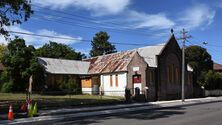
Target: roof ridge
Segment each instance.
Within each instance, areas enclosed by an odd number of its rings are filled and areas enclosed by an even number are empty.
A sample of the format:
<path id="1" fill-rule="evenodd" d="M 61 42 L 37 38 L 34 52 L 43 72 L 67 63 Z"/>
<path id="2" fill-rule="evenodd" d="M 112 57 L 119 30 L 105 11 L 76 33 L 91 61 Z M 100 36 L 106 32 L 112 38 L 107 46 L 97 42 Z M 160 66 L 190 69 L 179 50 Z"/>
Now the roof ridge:
<path id="1" fill-rule="evenodd" d="M 214 61 L 214 64 L 221 65 L 222 67 L 222 64 L 216 63 Z"/>
<path id="2" fill-rule="evenodd" d="M 165 46 L 167 42 L 162 42 L 164 43 L 161 43 L 153 45 L 149 45 L 141 47 L 128 50 L 121 51 L 117 52 L 104 55 L 101 55 L 97 56 L 84 59 L 83 60 L 83 61 L 86 60 L 100 57 L 105 56 L 113 55 L 116 54 L 120 54 L 120 53 L 134 51 L 139 51 L 137 50 L 143 48 L 148 47 L 161 46 Z"/>
<path id="3" fill-rule="evenodd" d="M 41 58 L 54 60 L 58 60 L 69 61 L 82 62 L 86 62 L 88 61 L 80 60 L 76 60 L 70 59 L 56 58 L 42 57 L 38 57 L 36 58 Z"/>
<path id="4" fill-rule="evenodd" d="M 101 55 L 97 56 L 84 59 L 83 60 L 83 61 L 86 60 L 100 57 L 112 55 L 119 54 L 126 52 L 135 51 L 133 50 L 123 50 L 125 51 L 121 51 L 117 52 L 104 55 Z"/>

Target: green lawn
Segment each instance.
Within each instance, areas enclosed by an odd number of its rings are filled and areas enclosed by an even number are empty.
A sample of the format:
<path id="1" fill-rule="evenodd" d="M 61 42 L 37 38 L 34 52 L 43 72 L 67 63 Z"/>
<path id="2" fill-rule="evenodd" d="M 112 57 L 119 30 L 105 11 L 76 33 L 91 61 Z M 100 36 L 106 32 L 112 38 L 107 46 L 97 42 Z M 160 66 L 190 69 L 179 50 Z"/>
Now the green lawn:
<path id="1" fill-rule="evenodd" d="M 123 99 L 123 97 L 111 96 L 102 96 L 102 97 L 98 95 L 87 95 L 89 94 L 81 95 L 65 95 L 59 96 L 49 95 L 45 95 L 34 94 L 30 96 L 33 100 L 50 99 L 58 99 L 65 100 L 69 99 L 73 100 L 74 99 L 87 99 L 104 100 L 119 100 Z M 0 101 L 5 101 L 20 100 L 24 100 L 26 99 L 26 95 L 25 94 L 15 93 L 17 94 L 11 93 L 0 93 Z"/>
<path id="2" fill-rule="evenodd" d="M 35 95 L 31 95 L 31 97 L 34 101 L 38 102 L 38 107 L 40 110 L 43 109 L 49 109 L 68 108 L 72 107 L 91 106 L 104 105 L 108 104 L 117 103 L 121 103 L 125 100 L 124 99 L 123 97 L 101 96 L 103 97 L 96 95 L 73 95 L 55 96 L 43 95 L 33 94 Z M 19 112 L 21 104 L 25 102 L 26 96 L 25 94 L 4 93 L 0 93 L 0 113 L 5 112 L 7 112 L 8 108 L 9 105 L 12 104 L 15 111 Z"/>

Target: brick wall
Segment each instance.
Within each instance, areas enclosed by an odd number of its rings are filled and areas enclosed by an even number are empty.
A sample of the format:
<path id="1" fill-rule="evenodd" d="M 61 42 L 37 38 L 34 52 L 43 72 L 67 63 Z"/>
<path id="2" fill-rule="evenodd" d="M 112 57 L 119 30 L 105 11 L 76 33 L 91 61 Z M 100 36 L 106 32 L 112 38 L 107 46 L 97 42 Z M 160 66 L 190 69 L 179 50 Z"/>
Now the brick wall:
<path id="1" fill-rule="evenodd" d="M 142 58 L 137 52 L 131 61 L 127 68 L 128 72 L 127 77 L 127 88 L 130 88 L 131 89 L 131 93 L 134 94 L 133 89 L 133 75 L 137 74 L 136 73 L 140 75 L 141 75 L 142 88 L 143 90 L 146 85 L 147 85 L 146 72 L 147 68 L 147 64 L 144 60 L 144 58 Z M 139 70 L 137 71 L 133 71 L 133 67 L 134 69 L 135 67 L 139 67 Z"/>

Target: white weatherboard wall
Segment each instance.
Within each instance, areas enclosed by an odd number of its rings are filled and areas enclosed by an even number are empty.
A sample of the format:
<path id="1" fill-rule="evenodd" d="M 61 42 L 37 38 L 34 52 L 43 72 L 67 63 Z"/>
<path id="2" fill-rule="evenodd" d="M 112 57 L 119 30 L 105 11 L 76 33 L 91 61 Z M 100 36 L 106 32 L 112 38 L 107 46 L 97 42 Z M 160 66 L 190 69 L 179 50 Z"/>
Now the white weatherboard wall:
<path id="1" fill-rule="evenodd" d="M 82 93 L 85 94 L 92 94 L 92 88 L 82 88 Z"/>
<path id="2" fill-rule="evenodd" d="M 104 95 L 115 96 L 124 96 L 125 94 L 125 90 L 127 83 L 127 73 L 115 73 L 117 74 L 113 74 L 101 75 L 100 78 L 101 82 L 100 91 L 103 91 L 104 93 Z M 118 86 L 116 86 L 116 75 L 118 75 Z M 110 75 L 112 75 L 112 85 L 111 87 L 110 80 Z"/>

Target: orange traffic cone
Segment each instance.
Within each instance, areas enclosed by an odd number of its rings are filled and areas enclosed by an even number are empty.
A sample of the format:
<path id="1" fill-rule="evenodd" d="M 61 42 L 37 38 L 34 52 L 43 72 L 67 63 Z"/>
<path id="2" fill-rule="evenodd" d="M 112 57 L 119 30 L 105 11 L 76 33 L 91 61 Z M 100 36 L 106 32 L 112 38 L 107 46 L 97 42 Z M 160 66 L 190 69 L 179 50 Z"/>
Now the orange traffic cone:
<path id="1" fill-rule="evenodd" d="M 10 105 L 8 115 L 8 120 L 13 120 L 14 119 L 13 108 L 12 110 L 12 105 Z"/>

